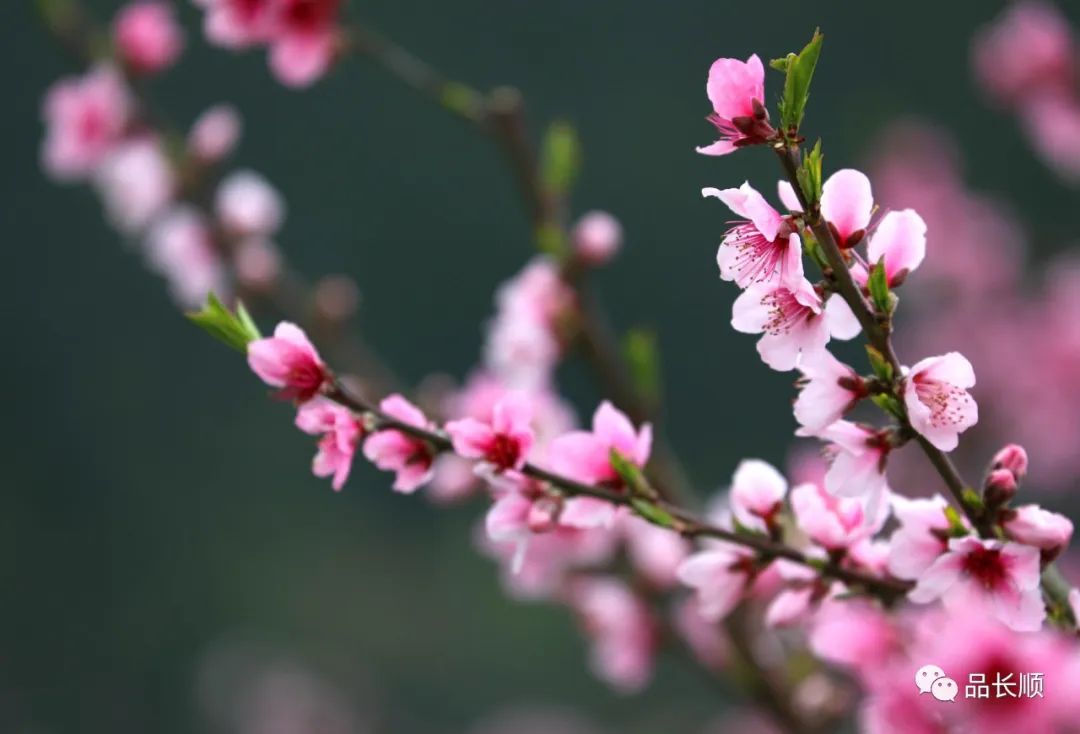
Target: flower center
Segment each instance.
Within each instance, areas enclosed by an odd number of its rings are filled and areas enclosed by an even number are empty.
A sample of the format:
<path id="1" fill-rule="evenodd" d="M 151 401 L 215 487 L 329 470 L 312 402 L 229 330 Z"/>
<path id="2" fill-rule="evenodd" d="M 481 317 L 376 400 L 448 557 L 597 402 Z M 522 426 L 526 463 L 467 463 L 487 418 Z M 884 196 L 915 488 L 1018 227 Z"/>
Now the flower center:
<path id="1" fill-rule="evenodd" d="M 761 303 L 769 309 L 769 316 L 763 330 L 770 335 L 780 335 L 787 334 L 815 315 L 812 309 L 799 302 L 790 290 L 781 287 L 765 295 Z"/>
<path id="2" fill-rule="evenodd" d="M 920 402 L 927 406 L 931 411 L 930 424 L 939 427 L 957 425 L 962 422 L 965 414 L 969 411 L 972 398 L 966 391 L 951 384 L 934 379 L 916 375 L 914 379 L 916 394 Z"/>
<path id="3" fill-rule="evenodd" d="M 963 563 L 964 571 L 986 589 L 991 590 L 999 587 L 1006 581 L 1007 575 L 999 550 L 980 547 L 968 553 L 965 557 Z"/>

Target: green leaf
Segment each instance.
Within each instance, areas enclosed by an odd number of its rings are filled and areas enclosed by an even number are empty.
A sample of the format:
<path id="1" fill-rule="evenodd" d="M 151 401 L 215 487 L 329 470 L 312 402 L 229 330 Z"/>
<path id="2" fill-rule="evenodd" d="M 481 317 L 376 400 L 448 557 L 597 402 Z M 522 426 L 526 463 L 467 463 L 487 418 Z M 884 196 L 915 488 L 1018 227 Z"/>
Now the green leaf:
<path id="1" fill-rule="evenodd" d="M 977 512 L 981 512 L 985 507 L 982 497 L 970 487 L 965 487 L 961 494 L 961 497 L 964 503 L 968 508 Z"/>
<path id="2" fill-rule="evenodd" d="M 573 126 L 564 121 L 558 121 L 551 124 L 546 131 L 541 148 L 541 178 L 544 188 L 549 192 L 558 196 L 566 196 L 580 171 L 581 147 L 577 133 Z"/>
<path id="3" fill-rule="evenodd" d="M 651 500 L 657 499 L 657 493 L 649 484 L 640 468 L 616 449 L 612 448 L 609 452 L 610 463 L 624 483 L 630 490 L 632 496 L 644 497 Z"/>
<path id="4" fill-rule="evenodd" d="M 878 312 L 886 315 L 891 313 L 892 303 L 883 259 L 872 266 L 868 280 L 868 287 L 873 305 Z"/>
<path id="5" fill-rule="evenodd" d="M 655 330 L 641 328 L 635 328 L 626 333 L 623 343 L 623 353 L 634 385 L 639 394 L 651 403 L 659 399 L 661 388 L 661 375 L 660 360 Z"/>
<path id="6" fill-rule="evenodd" d="M 880 351 L 870 345 L 866 345 L 866 351 L 872 369 L 876 377 L 884 381 L 889 382 L 893 379 L 894 373 L 892 366 Z"/>
<path id="7" fill-rule="evenodd" d="M 879 393 L 870 396 L 871 401 L 881 409 L 892 416 L 899 418 L 902 416 L 902 410 L 900 404 L 894 396 L 886 394 Z"/>
<path id="8" fill-rule="evenodd" d="M 769 65 L 772 69 L 785 73 L 787 72 L 792 59 L 796 58 L 795 53 L 790 53 L 785 57 L 770 60 Z"/>
<path id="9" fill-rule="evenodd" d="M 645 500 L 637 498 L 632 498 L 631 503 L 636 512 L 645 519 L 657 525 L 668 528 L 674 527 L 676 523 L 676 519 L 668 512 L 662 508 Z"/>
<path id="10" fill-rule="evenodd" d="M 186 313 L 189 319 L 208 333 L 232 348 L 246 354 L 248 343 L 262 337 L 250 315 L 241 303 L 238 303 L 236 313 L 229 311 L 213 293 L 209 293 L 202 311 Z"/>
<path id="11" fill-rule="evenodd" d="M 811 40 L 799 54 L 789 54 L 784 61 L 786 77 L 783 95 L 779 105 L 782 124 L 784 131 L 797 131 L 802 121 L 810 92 L 810 86 L 820 53 L 824 36 L 817 29 Z M 778 68 L 777 64 L 772 67 Z"/>
<path id="12" fill-rule="evenodd" d="M 800 185 L 809 202 L 811 209 L 820 201 L 822 190 L 822 171 L 823 155 L 821 149 L 821 143 L 820 138 L 806 154 L 801 167 L 797 173 Z"/>
<path id="13" fill-rule="evenodd" d="M 949 537 L 961 537 L 970 534 L 958 510 L 950 505 L 944 508 L 944 513 L 949 525 Z"/>

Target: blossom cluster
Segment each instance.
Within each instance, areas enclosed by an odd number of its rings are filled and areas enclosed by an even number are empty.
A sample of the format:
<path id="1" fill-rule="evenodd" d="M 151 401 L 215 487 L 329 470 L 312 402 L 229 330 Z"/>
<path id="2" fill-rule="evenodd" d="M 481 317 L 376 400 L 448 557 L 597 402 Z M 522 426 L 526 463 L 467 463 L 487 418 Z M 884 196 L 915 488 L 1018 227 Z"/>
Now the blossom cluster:
<path id="1" fill-rule="evenodd" d="M 977 80 L 992 100 L 1017 116 L 1032 146 L 1043 161 L 1065 179 L 1074 182 L 1080 179 L 1080 46 L 1066 18 L 1055 6 L 1044 0 L 1025 0 L 1011 5 L 996 20 L 977 35 L 972 48 L 972 64 Z"/>

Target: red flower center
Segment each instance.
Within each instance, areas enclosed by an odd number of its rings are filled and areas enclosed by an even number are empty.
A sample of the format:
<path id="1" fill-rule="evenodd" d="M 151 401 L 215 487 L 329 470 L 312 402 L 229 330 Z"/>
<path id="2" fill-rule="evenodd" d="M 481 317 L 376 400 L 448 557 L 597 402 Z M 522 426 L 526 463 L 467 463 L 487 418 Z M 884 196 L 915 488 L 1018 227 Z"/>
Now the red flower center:
<path id="1" fill-rule="evenodd" d="M 980 583 L 983 587 L 989 590 L 996 588 L 1003 584 L 1007 577 L 1006 570 L 999 550 L 980 547 L 970 552 L 965 556 L 963 566 L 965 572 Z"/>

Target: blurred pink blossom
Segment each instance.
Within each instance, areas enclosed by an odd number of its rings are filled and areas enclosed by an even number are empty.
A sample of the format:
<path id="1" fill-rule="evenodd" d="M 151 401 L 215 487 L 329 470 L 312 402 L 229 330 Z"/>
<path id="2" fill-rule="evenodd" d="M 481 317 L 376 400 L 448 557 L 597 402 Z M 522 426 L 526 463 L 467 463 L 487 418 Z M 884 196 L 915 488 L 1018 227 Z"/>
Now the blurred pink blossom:
<path id="1" fill-rule="evenodd" d="M 128 69 L 141 74 L 157 73 L 173 65 L 182 52 L 184 41 L 183 32 L 176 19 L 173 5 L 163 0 L 136 0 L 121 9 L 114 22 L 113 32 L 117 52 Z"/>
<path id="2" fill-rule="evenodd" d="M 100 64 L 81 77 L 68 77 L 55 82 L 47 92 L 43 106 L 43 114 L 46 130 L 42 151 L 42 164 L 48 174 L 59 180 L 77 180 L 88 177 L 115 147 L 124 134 L 133 111 L 133 102 L 121 76 L 115 68 Z"/>

